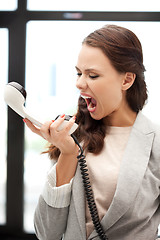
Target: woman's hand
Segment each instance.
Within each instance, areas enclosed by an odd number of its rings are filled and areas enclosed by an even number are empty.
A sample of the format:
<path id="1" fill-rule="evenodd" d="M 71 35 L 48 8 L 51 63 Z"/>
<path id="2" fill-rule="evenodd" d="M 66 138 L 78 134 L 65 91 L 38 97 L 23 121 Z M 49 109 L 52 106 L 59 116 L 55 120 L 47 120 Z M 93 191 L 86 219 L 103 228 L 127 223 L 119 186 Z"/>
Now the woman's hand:
<path id="1" fill-rule="evenodd" d="M 68 133 L 69 131 L 72 127 L 75 121 L 75 116 L 70 119 L 64 128 L 60 131 L 57 130 L 58 128 L 63 122 L 65 118 L 65 115 L 61 115 L 57 120 L 49 121 L 44 123 L 41 128 L 38 128 L 31 123 L 32 122 L 27 119 L 24 119 L 24 120 L 26 124 L 30 129 L 33 132 L 44 138 L 46 140 L 58 148 L 61 152 L 61 154 L 66 155 L 71 155 L 74 153 L 75 155 L 75 152 L 78 153 L 78 148 L 73 139 Z"/>
<path id="2" fill-rule="evenodd" d="M 58 127 L 62 124 L 65 118 L 65 115 L 61 115 L 57 120 L 53 121 L 49 121 L 43 124 L 41 128 L 38 128 L 32 124 L 32 122 L 27 119 L 23 119 L 28 127 L 29 127 L 31 131 L 37 134 L 58 148 L 61 152 L 61 153 L 58 159 L 56 167 L 56 185 L 57 187 L 70 182 L 70 181 L 74 176 L 76 171 L 78 159 L 77 158 L 79 148 L 78 147 L 71 136 L 69 135 L 69 131 L 72 127 L 75 121 L 75 117 L 72 117 L 61 131 L 58 131 Z"/>

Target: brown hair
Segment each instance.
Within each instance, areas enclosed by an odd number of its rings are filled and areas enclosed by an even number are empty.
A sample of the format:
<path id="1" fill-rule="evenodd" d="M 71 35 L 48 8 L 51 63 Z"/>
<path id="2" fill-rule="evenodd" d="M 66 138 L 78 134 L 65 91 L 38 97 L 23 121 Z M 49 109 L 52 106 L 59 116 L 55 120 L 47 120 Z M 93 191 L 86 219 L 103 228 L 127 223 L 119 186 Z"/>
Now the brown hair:
<path id="1" fill-rule="evenodd" d="M 136 78 L 133 84 L 127 91 L 126 95 L 126 99 L 130 107 L 134 112 L 138 113 L 143 107 L 147 99 L 147 89 L 146 84 L 144 80 L 144 74 L 145 68 L 143 64 L 143 56 L 141 44 L 139 40 L 133 32 L 125 28 L 119 26 L 113 25 L 105 25 L 105 26 L 95 31 L 90 34 L 83 40 L 83 44 L 86 44 L 90 46 L 100 48 L 109 59 L 114 68 L 120 73 L 131 72 L 136 74 Z M 76 116 L 76 122 L 80 125 L 74 134 L 80 142 L 83 142 L 83 148 L 92 153 L 97 154 L 102 150 L 104 143 L 104 139 L 106 132 L 106 127 L 102 120 L 96 120 L 92 119 L 86 107 L 86 104 L 84 99 L 80 97 L 78 103 L 78 110 Z M 48 152 L 51 159 L 59 156 L 60 152 L 57 148 L 51 145 Z"/>

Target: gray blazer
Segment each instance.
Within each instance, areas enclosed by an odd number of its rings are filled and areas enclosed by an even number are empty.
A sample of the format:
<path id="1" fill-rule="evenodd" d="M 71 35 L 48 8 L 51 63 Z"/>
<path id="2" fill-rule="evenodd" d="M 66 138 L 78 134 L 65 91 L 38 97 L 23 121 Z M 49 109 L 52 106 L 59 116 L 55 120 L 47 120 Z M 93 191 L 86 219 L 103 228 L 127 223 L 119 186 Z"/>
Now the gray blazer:
<path id="1" fill-rule="evenodd" d="M 152 123 L 140 112 L 137 117 L 132 129 L 124 155 L 121 166 L 117 186 L 114 197 L 110 206 L 101 222 L 109 240 L 153 240 L 157 238 L 157 229 L 160 222 L 160 128 L 156 126 Z M 63 237 L 64 240 L 86 240 L 85 219 L 85 197 L 80 172 L 78 166 L 73 183 L 71 201 L 70 206 L 65 208 L 54 208 L 46 204 L 42 196 L 41 195 L 35 213 L 35 228 L 37 236 L 41 240 L 59 240 Z M 100 240 L 95 230 L 93 231 L 88 239 Z"/>

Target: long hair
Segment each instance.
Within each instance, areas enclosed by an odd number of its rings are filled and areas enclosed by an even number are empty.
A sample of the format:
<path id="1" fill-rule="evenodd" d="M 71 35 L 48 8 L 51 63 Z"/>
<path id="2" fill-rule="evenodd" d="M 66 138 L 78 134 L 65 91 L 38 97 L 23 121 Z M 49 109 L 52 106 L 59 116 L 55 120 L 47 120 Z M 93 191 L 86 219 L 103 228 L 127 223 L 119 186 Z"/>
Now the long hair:
<path id="1" fill-rule="evenodd" d="M 100 48 L 103 52 L 109 59 L 113 67 L 120 73 L 132 72 L 136 74 L 135 80 L 132 86 L 127 90 L 126 95 L 126 99 L 128 104 L 133 111 L 137 113 L 142 109 L 147 99 L 147 89 L 144 77 L 145 68 L 143 64 L 143 58 L 142 47 L 140 42 L 136 35 L 131 31 L 125 28 L 119 26 L 113 25 L 105 25 L 105 26 L 95 31 L 90 34 L 84 39 L 82 43 L 92 47 Z M 92 153 L 97 154 L 102 150 L 104 143 L 104 138 L 106 134 L 106 127 L 102 120 L 96 120 L 92 119 L 87 109 L 85 100 L 80 97 L 78 101 L 78 109 L 76 115 L 76 121 L 79 126 L 75 133 L 74 133 L 80 142 L 83 142 L 83 148 Z M 54 158 L 58 158 L 60 151 L 54 145 L 50 145 L 48 152 L 51 159 Z"/>

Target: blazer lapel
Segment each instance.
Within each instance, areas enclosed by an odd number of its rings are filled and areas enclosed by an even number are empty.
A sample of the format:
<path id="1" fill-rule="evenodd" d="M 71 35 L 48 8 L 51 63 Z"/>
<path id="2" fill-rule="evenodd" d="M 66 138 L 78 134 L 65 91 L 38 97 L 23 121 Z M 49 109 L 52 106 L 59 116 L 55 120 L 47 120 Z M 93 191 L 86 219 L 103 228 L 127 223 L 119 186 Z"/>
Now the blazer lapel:
<path id="1" fill-rule="evenodd" d="M 146 118 L 140 113 L 139 113 L 135 122 L 132 129 L 128 142 L 124 155 L 121 165 L 118 179 L 117 186 L 114 197 L 110 206 L 106 214 L 103 218 L 101 222 L 103 226 L 105 231 L 118 221 L 125 213 L 129 209 L 130 205 L 134 200 L 135 198 L 146 170 L 150 156 L 151 148 L 154 135 L 153 131 L 150 127 Z M 91 235 L 92 238 L 98 234 L 94 231 Z"/>

